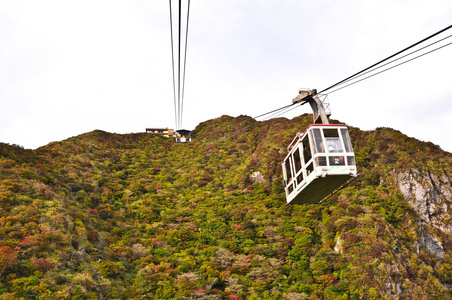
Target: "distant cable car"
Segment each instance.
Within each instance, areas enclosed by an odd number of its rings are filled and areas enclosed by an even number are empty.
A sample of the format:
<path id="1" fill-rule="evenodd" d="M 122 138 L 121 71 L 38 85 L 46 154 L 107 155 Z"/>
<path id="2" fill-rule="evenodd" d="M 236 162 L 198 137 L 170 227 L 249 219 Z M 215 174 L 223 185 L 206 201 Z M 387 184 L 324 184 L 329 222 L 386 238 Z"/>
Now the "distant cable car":
<path id="1" fill-rule="evenodd" d="M 179 143 L 187 143 L 192 141 L 191 131 L 183 129 L 181 129 L 176 131 L 176 142 Z"/>
<path id="2" fill-rule="evenodd" d="M 350 136 L 346 125 L 338 124 L 329 124 L 329 120 L 321 101 L 316 94 L 316 90 L 300 90 L 299 94 L 292 103 L 309 102 L 314 112 L 314 124 L 309 125 L 304 133 L 298 133 L 288 147 L 288 154 L 282 164 L 286 197 L 287 204 L 319 203 L 325 198 L 339 189 L 357 176 L 357 172 L 354 153 L 352 147 Z"/>

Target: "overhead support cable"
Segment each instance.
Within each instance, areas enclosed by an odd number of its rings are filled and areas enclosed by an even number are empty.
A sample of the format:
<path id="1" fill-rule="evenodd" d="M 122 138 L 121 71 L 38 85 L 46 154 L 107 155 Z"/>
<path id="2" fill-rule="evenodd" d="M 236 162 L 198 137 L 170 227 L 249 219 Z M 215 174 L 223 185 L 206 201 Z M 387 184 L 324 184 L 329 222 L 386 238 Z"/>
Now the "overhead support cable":
<path id="1" fill-rule="evenodd" d="M 275 118 L 292 110 L 307 103 L 308 102 L 301 102 L 303 103 L 298 103 L 285 106 L 280 108 L 253 118 L 253 119 L 257 120 L 256 119 L 269 114 L 273 114 L 265 118 L 259 122 L 265 121 L 272 118 Z M 205 142 L 202 144 L 206 144 L 218 141 L 219 140 L 224 140 L 242 133 L 252 129 L 258 126 L 260 124 L 257 122 L 255 123 L 247 126 L 230 134 L 228 134 L 222 137 L 211 142 Z M 244 121 L 228 126 L 222 129 L 228 129 L 232 127 L 237 126 L 247 121 Z M 300 105 L 295 105 L 298 104 Z"/>
<path id="2" fill-rule="evenodd" d="M 173 28 L 172 13 L 172 9 L 171 0 L 169 0 L 170 21 L 171 44 L 172 67 L 173 87 L 174 101 L 175 121 L 176 128 L 178 128 L 178 115 L 177 113 L 178 109 L 176 103 L 176 92 L 175 75 L 174 56 L 174 52 L 173 33 Z"/>
<path id="3" fill-rule="evenodd" d="M 452 37 L 452 35 L 450 35 L 430 44 L 397 58 L 379 66 L 377 66 L 352 78 L 345 81 L 340 85 L 342 85 L 346 83 L 354 80 L 365 75 L 375 71 L 383 67 L 391 64 L 399 60 L 425 49 L 429 47 L 445 40 Z M 435 51 L 450 45 L 452 43 L 447 43 L 449 44 L 444 45 L 420 55 L 408 60 L 404 62 L 388 68 L 383 71 L 374 74 L 366 77 L 366 78 L 357 81 L 353 83 L 340 88 L 338 88 L 329 93 L 329 94 L 333 92 L 354 84 L 363 80 L 384 72 L 384 71 L 389 70 L 400 65 L 418 58 Z"/>
<path id="4" fill-rule="evenodd" d="M 183 115 L 184 99 L 185 85 L 186 65 L 187 50 L 188 40 L 188 34 L 189 20 L 190 4 L 190 0 L 188 0 L 187 15 L 186 27 L 185 40 L 184 62 L 183 73 L 182 86 L 181 105 L 181 118 L 180 122 L 182 125 L 183 118 L 182 120 Z"/>
<path id="5" fill-rule="evenodd" d="M 353 80 L 393 63 L 401 59 L 409 56 L 426 48 L 445 40 L 446 39 L 452 37 L 452 35 L 448 36 L 430 44 L 384 64 L 380 66 L 379 65 L 416 46 L 452 28 L 452 25 L 445 28 L 398 52 L 350 76 L 313 95 L 309 96 L 311 97 L 322 94 L 327 96 L 329 94 L 364 80 L 372 77 L 409 62 L 448 46 L 452 45 L 452 42 L 438 47 L 434 49 L 387 68 L 379 72 L 370 75 L 359 80 L 354 81 Z M 277 117 L 307 103 L 308 98 L 306 98 L 297 103 L 293 103 L 254 117 L 255 119 L 270 115 L 263 120 L 262 121 Z M 259 123 L 255 123 L 235 132 L 220 138 L 223 140 L 229 137 L 234 136 L 257 126 Z M 324 92 L 333 88 L 338 86 L 338 88 L 328 93 Z M 351 81 L 353 82 L 341 87 L 339 86 Z M 229 126 L 230 127 L 238 125 L 246 121 Z M 206 145 L 206 142 L 202 143 Z M 300 105 L 295 106 L 296 104 Z"/>
<path id="6" fill-rule="evenodd" d="M 283 111 L 279 112 L 277 112 L 271 115 L 267 118 L 264 119 L 264 121 L 270 119 L 278 117 L 295 109 L 299 107 L 300 106 L 304 105 L 308 103 L 307 101 L 304 102 L 298 103 L 296 103 L 300 105 L 298 105 L 292 104 L 294 105 L 289 106 L 289 108 Z"/>
<path id="7" fill-rule="evenodd" d="M 319 92 L 319 94 L 331 89 L 343 83 L 348 80 L 353 78 L 358 75 L 368 70 L 373 68 L 378 65 L 414 47 L 448 30 L 452 27 L 452 25 L 449 26 L 423 39 L 415 43 L 410 46 L 405 48 L 386 58 L 350 76 L 338 82 L 323 90 Z"/>
<path id="8" fill-rule="evenodd" d="M 409 62 L 426 55 L 448 46 L 452 45 L 452 41 L 451 43 L 446 44 L 429 51 L 412 58 L 408 60 L 402 62 L 393 66 L 387 68 L 381 71 L 368 76 L 356 81 L 354 81 L 351 83 L 333 90 L 327 94 L 330 94 L 337 91 L 349 86 L 353 85 L 357 83 L 372 77 L 382 73 L 399 66 Z"/>
<path id="9" fill-rule="evenodd" d="M 289 104 L 291 105 L 287 105 L 277 109 L 271 111 L 260 115 L 253 118 L 256 119 L 272 113 L 276 112 L 281 110 L 292 106 L 296 104 Z"/>
<path id="10" fill-rule="evenodd" d="M 179 0 L 179 16 L 178 20 L 179 24 L 178 29 L 178 117 L 179 115 L 178 122 L 179 126 L 181 126 L 180 122 L 181 118 L 180 113 L 181 100 L 180 87 L 180 80 L 181 74 L 180 76 L 181 62 L 180 58 L 181 50 L 181 26 L 182 24 L 181 19 L 182 9 L 181 0 Z"/>
<path id="11" fill-rule="evenodd" d="M 173 18 L 173 3 L 169 0 L 170 12 L 171 45 L 172 68 L 173 74 L 173 87 L 176 130 L 181 128 L 182 124 L 184 94 L 185 92 L 186 65 L 189 18 L 190 0 L 188 0 L 185 27 L 185 40 L 182 34 L 183 28 L 183 24 L 182 20 L 185 15 L 183 13 L 182 0 L 177 1 L 178 9 L 178 14 L 177 18 Z M 173 26 L 178 29 L 177 36 L 177 41 L 175 41 L 175 36 L 173 33 Z M 177 22 L 177 26 L 174 26 L 173 21 Z M 183 58 L 182 55 L 182 51 L 184 51 Z M 177 55 L 174 54 L 177 50 Z"/>

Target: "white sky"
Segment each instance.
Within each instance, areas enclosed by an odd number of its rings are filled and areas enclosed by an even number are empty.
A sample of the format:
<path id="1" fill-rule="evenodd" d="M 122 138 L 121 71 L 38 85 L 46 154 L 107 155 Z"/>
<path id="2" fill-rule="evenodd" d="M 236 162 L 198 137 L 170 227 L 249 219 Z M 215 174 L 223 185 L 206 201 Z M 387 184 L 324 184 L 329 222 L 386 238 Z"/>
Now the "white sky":
<path id="1" fill-rule="evenodd" d="M 142 132 L 148 127 L 175 127 L 170 44 L 169 7 L 167 0 L 79 0 L 75 1 L 47 0 L 1 0 L 0 5 L 0 141 L 32 148 L 97 129 L 119 133 Z M 236 116 L 243 114 L 253 117 L 291 103 L 301 87 L 322 89 L 452 24 L 452 0 L 389 0 L 369 1 L 347 0 L 316 1 L 286 0 L 230 0 L 226 1 L 191 0 L 183 123 L 182 128 L 193 129 L 201 122 L 226 114 Z M 418 139 L 435 143 L 452 153 L 451 123 L 452 117 L 452 45 L 402 66 L 329 95 L 333 118 L 364 130 L 380 127 L 391 127 Z M 288 119 L 311 110 L 307 104 L 285 115 Z M 452 34 L 450 29 L 441 38 Z"/>

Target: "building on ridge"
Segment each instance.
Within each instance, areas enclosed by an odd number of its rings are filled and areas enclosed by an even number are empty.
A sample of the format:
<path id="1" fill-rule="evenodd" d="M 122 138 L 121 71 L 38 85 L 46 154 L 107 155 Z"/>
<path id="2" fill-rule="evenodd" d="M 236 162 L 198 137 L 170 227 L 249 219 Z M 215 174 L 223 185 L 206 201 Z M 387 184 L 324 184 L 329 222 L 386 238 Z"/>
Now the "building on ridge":
<path id="1" fill-rule="evenodd" d="M 174 129 L 162 128 L 146 128 L 146 133 L 147 133 L 164 136 L 165 137 L 174 137 L 175 133 Z"/>

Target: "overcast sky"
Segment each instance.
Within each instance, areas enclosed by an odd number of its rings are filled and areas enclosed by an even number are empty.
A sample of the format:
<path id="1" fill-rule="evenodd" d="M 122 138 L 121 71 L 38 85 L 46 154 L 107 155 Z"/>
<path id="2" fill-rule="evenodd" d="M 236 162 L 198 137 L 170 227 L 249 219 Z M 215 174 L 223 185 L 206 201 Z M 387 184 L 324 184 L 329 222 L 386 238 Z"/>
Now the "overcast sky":
<path id="1" fill-rule="evenodd" d="M 104 0 L 74 1 L 24 0 L 12 1 L 2 0 L 0 4 L 0 142 L 20 145 L 31 149 L 97 129 L 119 133 L 142 132 L 148 127 L 175 127 L 170 44 L 169 7 L 167 0 Z M 291 103 L 300 87 L 322 89 L 452 24 L 452 0 L 309 1 L 293 0 L 226 0 L 191 0 L 183 123 L 182 128 L 193 129 L 201 122 L 226 114 L 231 116 L 248 115 L 253 117 Z M 364 130 L 371 130 L 377 127 L 391 127 L 418 139 L 435 143 L 452 153 L 451 121 L 452 117 L 452 45 L 392 70 L 328 95 L 333 118 Z M 304 106 L 282 116 L 289 118 L 311 112 L 309 106 Z M 435 40 L 452 34 L 451 29 Z M 442 43 L 452 42 L 451 38 Z"/>

